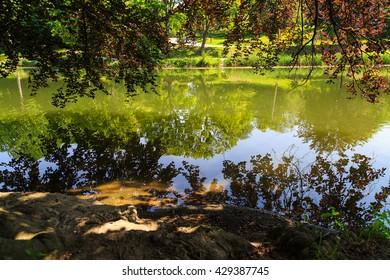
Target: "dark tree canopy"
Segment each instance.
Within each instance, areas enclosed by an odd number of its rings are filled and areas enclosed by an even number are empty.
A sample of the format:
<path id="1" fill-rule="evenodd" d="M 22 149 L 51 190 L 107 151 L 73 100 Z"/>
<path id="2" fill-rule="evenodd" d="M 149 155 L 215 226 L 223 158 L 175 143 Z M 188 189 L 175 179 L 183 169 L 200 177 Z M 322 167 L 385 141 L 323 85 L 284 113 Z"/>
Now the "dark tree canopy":
<path id="1" fill-rule="evenodd" d="M 166 39 L 160 16 L 151 0 L 147 6 L 134 1 L 112 0 L 23 0 L 17 1 L 3 0 L 0 5 L 1 12 L 0 23 L 2 29 L 0 35 L 0 47 L 6 55 L 6 61 L 1 62 L 0 69 L 3 78 L 15 71 L 20 58 L 36 61 L 36 65 L 31 72 L 31 84 L 34 94 L 41 87 L 47 86 L 50 79 L 55 81 L 62 77 L 64 84 L 57 91 L 54 97 L 54 105 L 63 106 L 70 101 L 75 102 L 79 96 L 94 96 L 96 90 L 105 91 L 101 78 L 105 77 L 117 81 L 124 80 L 129 94 L 135 91 L 135 85 L 145 89 L 149 84 L 153 84 L 155 79 L 155 70 L 162 58 L 161 51 L 166 44 Z"/>

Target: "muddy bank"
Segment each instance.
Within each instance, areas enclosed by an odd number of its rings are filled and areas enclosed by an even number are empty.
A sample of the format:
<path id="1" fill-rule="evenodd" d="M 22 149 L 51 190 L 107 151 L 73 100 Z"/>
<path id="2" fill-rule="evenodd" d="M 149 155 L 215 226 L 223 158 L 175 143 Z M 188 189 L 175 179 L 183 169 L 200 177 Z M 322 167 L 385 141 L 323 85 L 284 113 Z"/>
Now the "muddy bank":
<path id="1" fill-rule="evenodd" d="M 388 242 L 375 240 L 363 240 L 355 236 L 340 233 L 309 225 L 300 225 L 271 213 L 261 210 L 218 205 L 203 205 L 161 209 L 154 212 L 139 211 L 132 205 L 113 206 L 103 204 L 97 201 L 80 199 L 76 197 L 50 193 L 0 193 L 0 259 L 173 259 L 325 259 L 329 258 L 340 259 L 390 259 L 390 247 Z"/>

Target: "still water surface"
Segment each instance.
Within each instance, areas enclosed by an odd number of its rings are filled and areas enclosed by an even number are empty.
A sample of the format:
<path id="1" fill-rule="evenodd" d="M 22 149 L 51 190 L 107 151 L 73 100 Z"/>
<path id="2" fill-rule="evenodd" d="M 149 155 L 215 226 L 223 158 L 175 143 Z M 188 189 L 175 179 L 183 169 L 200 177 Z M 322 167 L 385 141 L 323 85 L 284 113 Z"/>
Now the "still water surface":
<path id="1" fill-rule="evenodd" d="M 51 106 L 51 92 L 60 85 L 54 84 L 35 97 L 29 97 L 27 81 L 23 76 L 0 80 L 0 190 L 31 191 L 45 191 L 90 194 L 107 203 L 120 204 L 132 202 L 146 207 L 185 203 L 234 203 L 252 207 L 265 207 L 278 212 L 301 215 L 313 209 L 324 211 L 339 204 L 360 209 L 359 202 L 375 202 L 374 195 L 384 187 L 389 187 L 389 172 L 380 172 L 381 167 L 390 169 L 390 98 L 384 97 L 379 104 L 371 104 L 359 98 L 349 99 L 347 93 L 337 85 L 327 85 L 325 77 L 315 77 L 300 87 L 296 87 L 297 76 L 282 70 L 273 73 L 269 76 L 257 76 L 249 69 L 235 70 L 171 70 L 162 72 L 157 95 L 144 93 L 126 102 L 123 85 L 110 84 L 111 96 L 98 96 L 94 99 L 83 99 L 62 109 Z"/>

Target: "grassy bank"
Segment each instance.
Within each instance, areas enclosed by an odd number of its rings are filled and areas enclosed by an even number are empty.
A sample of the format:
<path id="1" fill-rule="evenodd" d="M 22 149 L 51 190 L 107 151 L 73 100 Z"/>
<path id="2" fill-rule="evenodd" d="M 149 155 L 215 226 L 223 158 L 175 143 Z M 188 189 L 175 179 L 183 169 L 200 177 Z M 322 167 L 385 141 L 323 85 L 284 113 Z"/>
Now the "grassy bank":
<path id="1" fill-rule="evenodd" d="M 233 58 L 233 50 L 227 55 L 223 55 L 224 43 L 224 38 L 219 35 L 213 35 L 207 42 L 203 55 L 199 55 L 199 46 L 173 46 L 173 47 L 170 53 L 164 61 L 163 67 L 168 68 L 183 68 L 206 67 L 253 67 L 262 63 L 258 56 L 254 54 L 244 57 Z M 301 56 L 299 62 L 299 66 L 325 66 L 325 64 L 321 58 L 321 54 L 316 54 L 314 58 L 310 56 Z M 284 67 L 292 66 L 292 56 L 286 53 L 279 55 L 278 59 L 277 66 Z M 387 51 L 382 57 L 385 65 L 390 65 L 390 51 Z"/>
<path id="2" fill-rule="evenodd" d="M 222 50 L 208 47 L 203 55 L 198 54 L 195 47 L 191 47 L 179 51 L 175 50 L 173 52 L 168 58 L 164 60 L 163 67 L 168 68 L 182 68 L 205 67 L 252 67 L 260 63 L 261 65 L 259 58 L 255 55 L 251 55 L 246 58 L 234 58 L 231 56 L 224 57 L 222 54 Z M 309 56 L 301 58 L 299 62 L 300 66 L 325 66 L 325 63 L 321 59 L 321 55 L 317 54 L 313 59 Z M 292 56 L 287 54 L 279 55 L 279 59 L 276 66 L 287 67 L 292 65 Z M 385 65 L 390 65 L 390 51 L 382 56 Z"/>

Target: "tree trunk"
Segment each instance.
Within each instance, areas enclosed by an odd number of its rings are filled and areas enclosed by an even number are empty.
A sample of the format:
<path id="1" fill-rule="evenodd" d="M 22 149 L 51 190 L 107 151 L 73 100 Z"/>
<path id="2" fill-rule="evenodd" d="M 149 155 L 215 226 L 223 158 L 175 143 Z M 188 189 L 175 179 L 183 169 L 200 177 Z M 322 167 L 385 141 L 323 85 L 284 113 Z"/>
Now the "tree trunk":
<path id="1" fill-rule="evenodd" d="M 169 18 L 169 16 L 167 15 L 164 23 L 165 27 L 166 44 L 165 53 L 166 55 L 169 54 L 170 50 L 170 43 L 171 45 L 169 37 L 170 33 Z"/>
<path id="2" fill-rule="evenodd" d="M 203 55 L 209 31 L 210 23 L 208 19 L 206 19 L 205 22 L 204 26 L 202 42 L 201 46 L 199 50 L 200 55 Z"/>

